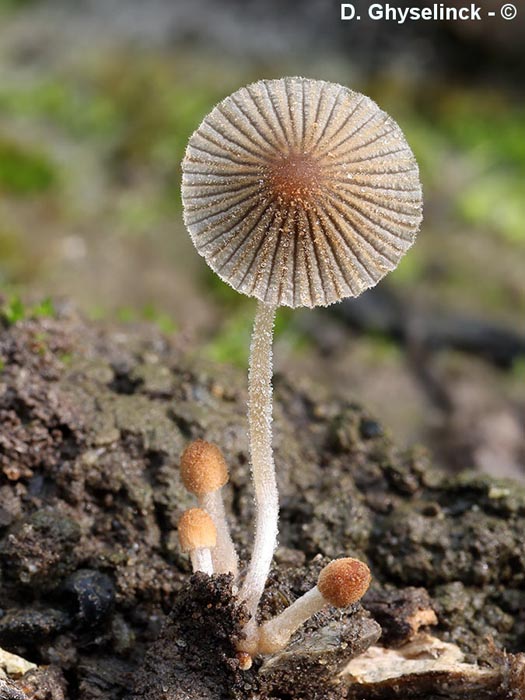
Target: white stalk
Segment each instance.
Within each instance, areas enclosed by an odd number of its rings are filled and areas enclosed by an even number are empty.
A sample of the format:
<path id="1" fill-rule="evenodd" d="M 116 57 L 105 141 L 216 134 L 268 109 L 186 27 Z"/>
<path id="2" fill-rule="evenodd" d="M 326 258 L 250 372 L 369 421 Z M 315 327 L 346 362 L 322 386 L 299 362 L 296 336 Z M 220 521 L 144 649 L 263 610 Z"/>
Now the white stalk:
<path id="1" fill-rule="evenodd" d="M 214 573 L 213 568 L 212 557 L 210 549 L 206 547 L 200 547 L 192 550 L 191 549 L 190 556 L 193 572 L 203 572 L 211 576 Z"/>
<path id="2" fill-rule="evenodd" d="M 255 531 L 255 541 L 249 566 L 239 597 L 244 600 L 251 617 L 245 628 L 246 639 L 240 646 L 250 653 L 257 646 L 256 612 L 269 572 L 277 540 L 279 504 L 272 447 L 272 342 L 276 307 L 258 302 L 255 318 L 250 351 L 249 376 L 249 399 L 248 412 L 252 478 L 254 483 L 256 514 Z"/>
<path id="3" fill-rule="evenodd" d="M 199 505 L 207 511 L 213 521 L 217 531 L 217 541 L 212 553 L 212 559 L 215 573 L 232 573 L 236 580 L 238 573 L 238 557 L 230 533 L 226 517 L 222 495 L 220 488 L 218 490 L 199 496 Z"/>
<path id="4" fill-rule="evenodd" d="M 326 606 L 327 602 L 316 586 L 298 599 L 277 616 L 261 626 L 259 633 L 259 651 L 264 654 L 273 653 L 285 648 L 294 632 L 307 620 Z"/>

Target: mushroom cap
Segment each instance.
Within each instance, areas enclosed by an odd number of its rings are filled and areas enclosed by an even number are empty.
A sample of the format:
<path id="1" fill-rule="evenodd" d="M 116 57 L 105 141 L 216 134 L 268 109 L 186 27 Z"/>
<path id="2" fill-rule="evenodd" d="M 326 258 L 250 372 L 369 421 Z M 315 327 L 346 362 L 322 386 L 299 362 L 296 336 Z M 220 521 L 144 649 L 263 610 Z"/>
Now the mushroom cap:
<path id="1" fill-rule="evenodd" d="M 414 240 L 422 218 L 422 194 L 417 164 L 399 126 L 368 97 L 337 84 L 297 77 L 264 80 L 242 88 L 223 100 L 208 114 L 189 140 L 183 164 L 182 196 L 185 222 L 197 250 L 218 275 L 238 291 L 274 306 L 307 307 L 332 304 L 346 297 L 354 297 L 375 284 L 396 265 Z"/>
<path id="2" fill-rule="evenodd" d="M 181 456 L 180 465 L 180 471 L 182 480 L 186 489 L 197 496 L 216 491 L 226 484 L 228 480 L 228 468 L 222 452 L 217 445 L 198 439 L 188 445 Z"/>
<path id="3" fill-rule="evenodd" d="M 368 589 L 371 581 L 371 572 L 366 564 L 354 558 L 341 558 L 331 562 L 321 570 L 318 578 L 317 587 L 324 599 L 333 606 L 342 608 L 358 601 Z"/>
<path id="4" fill-rule="evenodd" d="M 204 510 L 200 508 L 193 508 L 184 512 L 178 522 L 178 534 L 180 546 L 183 552 L 189 552 L 198 548 L 210 548 L 215 547 L 217 538 L 216 528 L 210 515 Z"/>

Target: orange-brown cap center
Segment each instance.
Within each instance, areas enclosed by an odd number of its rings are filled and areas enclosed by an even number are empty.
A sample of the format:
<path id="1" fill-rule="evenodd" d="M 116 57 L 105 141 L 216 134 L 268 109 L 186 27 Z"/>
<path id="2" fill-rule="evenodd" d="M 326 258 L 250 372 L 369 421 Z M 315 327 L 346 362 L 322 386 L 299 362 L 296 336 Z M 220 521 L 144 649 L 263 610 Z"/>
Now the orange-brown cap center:
<path id="1" fill-rule="evenodd" d="M 284 200 L 287 204 L 296 201 L 309 202 L 318 193 L 321 180 L 321 170 L 318 160 L 308 153 L 291 152 L 281 157 L 273 160 L 267 165 L 265 180 L 271 195 L 279 200 Z"/>
<path id="2" fill-rule="evenodd" d="M 181 478 L 187 490 L 199 496 L 219 490 L 228 480 L 228 469 L 223 455 L 217 445 L 199 439 L 189 444 L 181 456 L 180 467 Z"/>

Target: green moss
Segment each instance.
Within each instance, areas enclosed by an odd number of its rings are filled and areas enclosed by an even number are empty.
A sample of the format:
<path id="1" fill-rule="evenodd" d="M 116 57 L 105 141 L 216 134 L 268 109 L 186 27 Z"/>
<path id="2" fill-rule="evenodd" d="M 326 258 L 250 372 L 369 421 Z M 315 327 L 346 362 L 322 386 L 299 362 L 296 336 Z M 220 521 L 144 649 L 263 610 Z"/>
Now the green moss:
<path id="1" fill-rule="evenodd" d="M 92 85 L 97 95 L 102 96 L 111 104 L 123 127 L 118 148 L 119 154 L 131 160 L 140 159 L 153 159 L 159 163 L 166 162 L 170 168 L 176 158 L 182 154 L 188 137 L 199 121 L 216 101 L 220 95 L 208 80 L 196 78 L 188 83 L 183 72 L 161 57 L 153 57 L 149 54 L 142 54 L 139 60 L 126 54 L 122 54 L 100 68 L 97 75 L 93 77 Z"/>
<path id="2" fill-rule="evenodd" d="M 472 182 L 470 186 L 461 191 L 458 196 L 457 207 L 459 215 L 470 225 L 481 226 L 494 232 L 509 242 L 515 244 L 525 245 L 525 229 L 523 223 L 525 219 L 525 199 L 523 195 L 523 178 L 509 172 L 493 172 Z"/>
<path id="3" fill-rule="evenodd" d="M 0 0 L 0 13 L 3 12 L 17 10 L 29 5 L 35 4 L 38 0 Z"/>
<path id="4" fill-rule="evenodd" d="M 27 312 L 26 306 L 18 296 L 11 296 L 3 305 L 0 310 L 0 314 L 3 321 L 9 325 L 12 325 L 26 318 Z"/>
<path id="5" fill-rule="evenodd" d="M 46 317 L 51 318 L 56 317 L 56 310 L 53 302 L 51 298 L 47 297 L 35 305 L 31 307 L 30 312 L 30 316 L 34 318 Z"/>
<path id="6" fill-rule="evenodd" d="M 233 309 L 237 309 L 242 306 L 246 306 L 249 303 L 245 296 L 226 283 L 214 272 L 207 266 L 203 268 L 201 279 L 205 292 L 210 294 L 215 300 L 226 308 Z"/>
<path id="7" fill-rule="evenodd" d="M 443 184 L 440 180 L 443 170 L 443 162 L 447 155 L 447 150 L 450 150 L 450 145 L 444 137 L 431 123 L 420 118 L 414 114 L 410 114 L 400 122 L 408 142 L 417 160 L 424 188 L 430 184 L 434 187 L 438 187 Z"/>
<path id="8" fill-rule="evenodd" d="M 73 84 L 66 79 L 51 78 L 51 79 L 22 87 L 5 86 L 0 88 L 0 108 L 7 114 L 46 120 L 78 136 L 106 136 L 114 133 L 120 124 L 120 116 L 114 102 L 107 96 L 94 90 L 89 84 L 79 84 L 78 80 Z"/>
<path id="9" fill-rule="evenodd" d="M 163 57 L 150 54 L 132 55 L 126 52 L 110 57 L 76 75 L 53 75 L 47 79 L 31 83 L 0 85 L 0 111 L 8 115 L 38 121 L 77 137 L 96 139 L 106 158 L 105 167 L 116 180 L 129 176 L 130 171 L 147 169 L 156 177 L 162 178 L 159 194 L 152 206 L 142 206 L 137 202 L 125 203 L 122 213 L 134 229 L 144 230 L 158 219 L 158 208 L 170 213 L 180 208 L 180 164 L 188 138 L 201 119 L 228 90 L 219 86 L 209 73 L 194 73 L 191 82 L 184 69 Z"/>
<path id="10" fill-rule="evenodd" d="M 27 306 L 17 294 L 11 294 L 0 308 L 0 317 L 5 324 L 12 325 L 20 321 L 37 318 L 47 317 L 56 318 L 56 312 L 52 299 L 46 298 L 35 304 Z"/>
<path id="11" fill-rule="evenodd" d="M 73 354 L 70 352 L 64 352 L 59 354 L 59 359 L 61 363 L 65 366 L 69 366 L 72 364 L 73 360 Z"/>
<path id="12" fill-rule="evenodd" d="M 521 106 L 503 98 L 501 93 L 490 94 L 465 91 L 449 94 L 439 101 L 441 108 L 437 118 L 438 128 L 457 145 L 477 156 L 483 156 L 490 162 L 517 166 L 525 173 L 525 109 Z"/>
<path id="13" fill-rule="evenodd" d="M 89 306 L 86 310 L 86 315 L 89 320 L 94 321 L 100 321 L 107 320 L 109 316 L 108 311 L 103 305 L 99 304 L 94 304 Z"/>
<path id="14" fill-rule="evenodd" d="M 149 303 L 138 309 L 131 307 L 121 307 L 117 309 L 115 313 L 116 319 L 122 323 L 134 323 L 142 321 L 146 321 L 154 324 L 164 333 L 168 335 L 173 334 L 177 329 L 177 325 L 171 316 L 167 313 L 157 308 L 153 304 Z M 94 317 L 99 319 L 108 315 L 101 311 L 101 315 Z"/>
<path id="15" fill-rule="evenodd" d="M 34 334 L 33 338 L 34 344 L 36 350 L 41 356 L 45 355 L 48 349 L 48 345 L 49 335 L 46 331 L 41 331 Z"/>
<path id="16" fill-rule="evenodd" d="M 22 146 L 4 139 L 0 138 L 0 191 L 21 196 L 28 196 L 47 191 L 55 185 L 57 178 L 55 168 L 48 158 L 42 154 L 31 151 Z"/>
<path id="17" fill-rule="evenodd" d="M 254 317 L 254 310 L 253 303 L 247 302 L 240 307 L 236 312 L 230 315 L 214 338 L 204 347 L 204 353 L 210 360 L 224 364 L 230 364 L 244 369 L 247 367 Z M 310 339 L 293 324 L 293 309 L 279 308 L 276 315 L 274 331 L 274 337 L 284 342 L 296 352 L 301 352 L 310 345 Z"/>
<path id="18" fill-rule="evenodd" d="M 213 361 L 223 364 L 230 364 L 243 368 L 247 367 L 249 350 L 253 321 L 253 311 L 245 308 L 234 314 L 224 323 L 219 332 L 204 349 L 204 355 Z"/>
<path id="19" fill-rule="evenodd" d="M 175 333 L 177 330 L 177 325 L 173 318 L 167 313 L 157 308 L 151 303 L 144 306 L 141 311 L 141 317 L 145 320 L 155 324 L 162 332 L 169 335 Z"/>
<path id="20" fill-rule="evenodd" d="M 380 365 L 391 361 L 399 362 L 403 361 L 403 350 L 395 340 L 385 335 L 378 333 L 373 333 L 371 334 L 367 334 L 368 345 L 370 352 L 370 360 Z"/>
<path id="21" fill-rule="evenodd" d="M 397 283 L 404 285 L 411 285 L 420 282 L 425 278 L 425 260 L 422 254 L 417 248 L 412 250 L 402 258 L 397 268 L 393 271 L 389 277 L 389 282 L 396 284 Z"/>
<path id="22" fill-rule="evenodd" d="M 517 380 L 521 382 L 525 382 L 525 357 L 520 357 L 513 361 L 512 369 L 512 373 L 513 379 Z"/>
<path id="23" fill-rule="evenodd" d="M 117 320 L 122 323 L 132 323 L 138 321 L 138 316 L 137 312 L 134 308 L 125 306 L 117 308 L 115 316 Z"/>
<path id="24" fill-rule="evenodd" d="M 118 215 L 121 223 L 126 234 L 132 236 L 142 236 L 147 235 L 156 230 L 165 219 L 166 213 L 165 198 L 154 195 L 147 197 L 142 191 L 135 196 L 128 194 L 119 201 L 118 206 Z"/>

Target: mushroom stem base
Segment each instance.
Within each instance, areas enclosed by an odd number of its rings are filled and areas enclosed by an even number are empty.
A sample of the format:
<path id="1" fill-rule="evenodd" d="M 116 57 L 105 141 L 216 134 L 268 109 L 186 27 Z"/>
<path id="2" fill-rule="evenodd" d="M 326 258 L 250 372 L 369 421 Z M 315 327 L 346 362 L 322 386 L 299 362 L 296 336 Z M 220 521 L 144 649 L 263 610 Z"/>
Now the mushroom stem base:
<path id="1" fill-rule="evenodd" d="M 190 556 L 193 572 L 195 573 L 199 571 L 207 574 L 211 576 L 214 573 L 211 552 L 209 548 L 198 548 L 190 551 Z"/>
<path id="2" fill-rule="evenodd" d="M 238 573 L 238 559 L 234 544 L 231 537 L 224 507 L 221 491 L 218 490 L 199 496 L 199 503 L 210 515 L 215 525 L 217 532 L 217 542 L 212 552 L 212 558 L 215 573 L 232 573 L 236 580 Z"/>
<path id="3" fill-rule="evenodd" d="M 262 625 L 259 632 L 259 653 L 266 654 L 273 653 L 285 648 L 294 632 L 305 622 L 328 604 L 316 586 L 294 602 L 280 614 Z"/>

